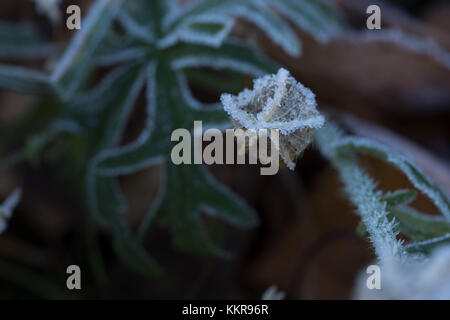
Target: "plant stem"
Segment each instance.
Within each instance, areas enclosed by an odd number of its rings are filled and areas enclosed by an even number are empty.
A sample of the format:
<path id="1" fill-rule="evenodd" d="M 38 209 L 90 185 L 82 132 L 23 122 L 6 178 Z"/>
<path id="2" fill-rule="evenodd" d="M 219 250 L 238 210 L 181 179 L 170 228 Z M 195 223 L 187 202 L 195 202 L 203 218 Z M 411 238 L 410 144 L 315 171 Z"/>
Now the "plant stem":
<path id="1" fill-rule="evenodd" d="M 366 225 L 369 235 L 381 264 L 393 258 L 402 262 L 408 260 L 408 255 L 402 244 L 397 238 L 398 233 L 395 229 L 396 225 L 395 221 L 389 221 L 388 216 L 387 204 L 381 198 L 381 193 L 376 189 L 374 181 L 362 170 L 357 161 L 355 154 L 350 150 L 346 150 L 335 148 L 339 141 L 343 138 L 343 134 L 332 124 L 328 124 L 316 132 L 316 142 L 321 152 L 332 164 L 338 171 L 345 186 L 350 199 L 356 206 L 364 224 Z"/>

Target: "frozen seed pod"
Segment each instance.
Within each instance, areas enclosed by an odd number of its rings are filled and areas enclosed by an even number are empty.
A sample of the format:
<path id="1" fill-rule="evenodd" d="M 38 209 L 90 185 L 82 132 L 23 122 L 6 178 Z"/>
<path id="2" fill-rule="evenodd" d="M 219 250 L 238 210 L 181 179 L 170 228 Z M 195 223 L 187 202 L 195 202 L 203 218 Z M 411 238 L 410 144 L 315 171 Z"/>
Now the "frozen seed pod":
<path id="1" fill-rule="evenodd" d="M 229 94 L 222 94 L 221 101 L 225 110 L 230 116 L 235 129 L 251 129 L 257 131 L 261 129 L 279 129 L 279 142 L 275 144 L 278 149 L 281 158 L 287 167 L 292 170 L 295 168 L 297 158 L 306 148 L 312 142 L 314 129 L 322 127 L 325 121 L 323 116 L 318 112 L 314 94 L 308 89 L 294 79 L 286 69 L 282 68 L 276 74 L 264 76 L 254 80 L 254 86 L 253 90 L 246 89 L 236 96 Z"/>

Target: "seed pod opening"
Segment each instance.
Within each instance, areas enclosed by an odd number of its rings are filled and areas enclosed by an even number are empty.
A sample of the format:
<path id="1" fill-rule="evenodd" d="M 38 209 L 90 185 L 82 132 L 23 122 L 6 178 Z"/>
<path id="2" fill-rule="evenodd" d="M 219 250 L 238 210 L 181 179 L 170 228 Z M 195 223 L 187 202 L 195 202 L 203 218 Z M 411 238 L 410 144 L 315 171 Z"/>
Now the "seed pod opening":
<path id="1" fill-rule="evenodd" d="M 281 159 L 289 169 L 294 170 L 297 159 L 307 146 L 312 142 L 314 129 L 322 127 L 325 121 L 323 116 L 318 112 L 314 94 L 307 88 L 293 78 L 286 69 L 282 68 L 276 74 L 268 75 L 254 80 L 254 86 L 253 90 L 246 89 L 237 95 L 223 94 L 221 100 L 225 110 L 230 116 L 234 128 L 258 130 L 263 129 L 279 129 L 279 142 L 276 143 Z"/>

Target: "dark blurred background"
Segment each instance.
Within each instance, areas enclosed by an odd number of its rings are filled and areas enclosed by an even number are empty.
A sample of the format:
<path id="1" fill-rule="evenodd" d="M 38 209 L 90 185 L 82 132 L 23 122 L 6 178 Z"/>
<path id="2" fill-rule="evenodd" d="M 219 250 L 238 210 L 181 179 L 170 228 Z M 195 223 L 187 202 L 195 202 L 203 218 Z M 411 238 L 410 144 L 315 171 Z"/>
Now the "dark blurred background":
<path id="1" fill-rule="evenodd" d="M 210 168 L 216 177 L 245 199 L 260 214 L 261 224 L 259 228 L 247 231 L 228 228 L 224 245 L 235 257 L 229 260 L 183 254 L 173 248 L 167 231 L 162 228 L 155 229 L 146 241 L 146 247 L 166 270 L 162 278 L 146 279 L 135 274 L 120 263 L 114 255 L 107 234 L 101 237 L 101 251 L 106 265 L 105 282 L 100 281 L 87 272 L 83 273 L 83 288 L 80 297 L 125 299 L 136 298 L 258 298 L 270 285 L 275 285 L 291 299 L 351 299 L 355 276 L 375 258 L 369 242 L 354 233 L 359 219 L 344 194 L 337 174 L 312 145 L 299 161 L 295 172 L 283 170 L 276 176 L 260 176 L 258 166 L 214 166 Z M 391 1 L 336 0 L 354 32 L 323 45 L 316 43 L 308 34 L 298 31 L 303 44 L 303 55 L 297 59 L 285 55 L 268 41 L 264 41 L 250 24 L 239 21 L 233 33 L 259 44 L 264 52 L 290 71 L 296 78 L 316 94 L 320 109 L 335 118 L 348 132 L 370 136 L 414 157 L 417 163 L 450 195 L 449 161 L 450 157 L 449 131 L 450 117 L 450 68 L 429 55 L 408 50 L 397 43 L 364 40 L 366 9 L 369 4 L 381 3 L 383 29 L 394 28 L 422 39 L 432 39 L 447 55 L 450 50 L 450 1 L 405 0 Z M 0 298 L 34 298 L 32 279 L 25 285 L 27 275 L 12 265 L 30 269 L 64 288 L 67 264 L 76 264 L 87 270 L 89 246 L 85 239 L 86 224 L 82 207 L 52 174 L 52 167 L 23 165 L 0 175 L 0 200 L 18 185 L 23 185 L 24 197 L 11 222 L 8 231 L 0 237 Z M 159 181 L 159 169 L 154 167 L 123 178 L 121 183 L 129 204 L 127 220 L 134 227 L 145 213 L 156 194 Z M 49 39 L 67 40 L 72 34 L 60 26 L 54 26 L 43 16 L 36 14 L 32 0 L 0 1 L 0 19 L 15 21 L 33 21 Z M 369 158 L 361 158 L 364 164 L 383 190 L 387 191 L 411 186 L 406 178 L 387 165 Z M 0 95 L 0 127 L 27 113 L 34 98 L 1 90 Z M 191 85 L 196 97 L 205 101 L 217 101 L 219 94 Z M 436 210 L 428 200 L 420 195 L 413 206 L 431 214 Z M 63 1 L 62 7 L 76 3 L 86 10 L 92 1 Z M 138 133 L 135 126 L 130 126 L 129 140 Z M 139 115 L 135 114 L 134 123 L 139 123 Z M 252 85 L 249 78 L 245 86 Z"/>

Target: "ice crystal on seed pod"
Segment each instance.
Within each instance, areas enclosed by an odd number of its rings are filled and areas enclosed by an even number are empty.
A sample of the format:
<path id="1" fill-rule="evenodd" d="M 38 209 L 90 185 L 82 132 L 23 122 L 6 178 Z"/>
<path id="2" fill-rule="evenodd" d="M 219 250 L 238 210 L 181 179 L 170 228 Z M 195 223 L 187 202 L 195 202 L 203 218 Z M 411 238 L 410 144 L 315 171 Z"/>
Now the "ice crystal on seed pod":
<path id="1" fill-rule="evenodd" d="M 414 262 L 402 264 L 396 260 L 386 261 L 381 270 L 381 290 L 368 290 L 366 284 L 367 274 L 362 273 L 356 286 L 355 295 L 355 299 L 407 299 L 446 300 L 450 299 L 450 245 L 444 245 L 434 250 L 429 259 L 419 262 Z"/>
<path id="2" fill-rule="evenodd" d="M 264 76 L 255 80 L 253 90 L 246 89 L 236 96 L 229 94 L 222 94 L 221 100 L 226 112 L 230 115 L 233 125 L 237 129 L 257 130 L 264 129 L 277 129 L 280 133 L 279 143 L 275 142 L 282 160 L 290 170 L 294 170 L 296 163 L 296 159 L 312 141 L 314 129 L 322 127 L 325 121 L 323 116 L 318 112 L 314 94 L 307 88 L 293 78 L 286 69 L 282 68 L 276 74 Z"/>
<path id="3" fill-rule="evenodd" d="M 59 22 L 60 20 L 60 16 L 59 5 L 61 0 L 33 0 L 35 4 L 37 12 L 41 14 L 45 15 L 49 18 L 51 22 L 55 24 Z"/>

